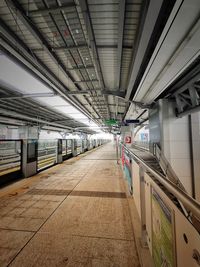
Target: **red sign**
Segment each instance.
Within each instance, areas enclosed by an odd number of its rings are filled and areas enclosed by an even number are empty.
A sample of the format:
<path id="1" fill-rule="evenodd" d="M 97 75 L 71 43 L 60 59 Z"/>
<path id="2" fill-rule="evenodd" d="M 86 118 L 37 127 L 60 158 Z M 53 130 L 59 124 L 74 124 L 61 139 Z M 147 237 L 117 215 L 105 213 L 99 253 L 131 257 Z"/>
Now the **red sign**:
<path id="1" fill-rule="evenodd" d="M 131 144 L 131 136 L 126 136 L 125 139 L 125 143 L 127 144 Z"/>

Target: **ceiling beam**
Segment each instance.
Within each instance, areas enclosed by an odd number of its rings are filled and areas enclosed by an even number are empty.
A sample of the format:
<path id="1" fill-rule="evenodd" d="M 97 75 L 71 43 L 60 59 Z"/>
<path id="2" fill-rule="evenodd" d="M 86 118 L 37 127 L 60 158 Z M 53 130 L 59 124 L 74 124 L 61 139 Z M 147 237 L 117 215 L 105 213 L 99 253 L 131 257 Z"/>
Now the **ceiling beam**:
<path id="1" fill-rule="evenodd" d="M 45 15 L 48 14 L 52 12 L 58 12 L 68 10 L 70 8 L 76 7 L 76 6 L 72 1 L 71 3 L 67 3 L 64 5 L 57 7 L 59 6 L 48 8 L 38 9 L 30 11 L 28 11 L 28 14 L 32 16 L 39 15 L 37 14 L 41 15 Z"/>
<path id="2" fill-rule="evenodd" d="M 124 30 L 125 8 L 126 6 L 126 0 L 120 0 L 119 5 L 118 23 L 118 41 L 117 56 L 117 60 L 118 64 L 117 67 L 117 72 L 116 76 L 117 80 L 117 89 L 118 87 L 120 91 L 121 72 L 122 62 L 123 40 Z"/>
<path id="3" fill-rule="evenodd" d="M 7 55 L 17 62 L 17 64 L 22 64 L 27 70 L 31 70 L 32 74 L 42 81 L 44 83 L 55 92 L 64 98 L 69 103 L 90 118 L 90 119 L 95 120 L 91 115 L 88 110 L 83 107 L 83 105 L 80 106 L 80 103 L 74 99 L 73 100 L 68 95 L 69 89 L 44 65 L 36 55 L 33 55 L 28 48 L 4 23 L 0 18 L 0 28 L 1 32 L 5 37 L 6 41 L 4 41 L 4 38 L 0 38 L 0 47 L 3 52 L 3 54 Z M 15 48 L 17 41 L 17 51 Z M 88 103 L 89 107 L 91 105 Z M 5 93 L 5 90 L 2 91 Z"/>
<path id="4" fill-rule="evenodd" d="M 90 45 L 97 72 L 98 76 L 99 76 L 99 80 L 101 84 L 102 88 L 105 88 L 105 84 L 102 71 L 100 62 L 97 48 L 96 43 L 94 32 L 90 15 L 89 9 L 86 0 L 79 0 L 79 4 L 82 12 L 85 25 L 85 27 L 86 27 L 89 39 L 89 45 Z M 110 113 L 109 107 L 107 104 L 108 113 Z"/>
<path id="5" fill-rule="evenodd" d="M 33 94 L 29 94 L 19 95 L 15 96 L 13 95 L 6 97 L 0 97 L 0 101 L 5 100 L 12 100 L 25 98 L 29 98 L 42 97 L 51 97 L 56 96 L 56 94 L 52 92 L 53 93 L 49 93 Z"/>
<path id="6" fill-rule="evenodd" d="M 125 92 L 121 92 L 117 90 L 117 91 L 104 90 L 101 92 L 105 95 L 117 96 L 120 97 L 125 98 Z"/>
<path id="7" fill-rule="evenodd" d="M 83 95 L 90 94 L 90 91 L 82 90 L 84 91 L 73 91 L 66 93 L 69 95 Z M 88 105 L 89 105 L 89 104 L 88 103 Z"/>
<path id="8" fill-rule="evenodd" d="M 75 81 L 74 84 L 83 83 L 96 82 L 100 81 L 98 79 L 94 79 L 92 80 L 85 80 L 79 81 Z"/>
<path id="9" fill-rule="evenodd" d="M 88 49 L 88 45 L 86 44 L 78 44 L 80 45 L 66 46 L 60 46 L 54 47 L 54 46 L 52 47 L 51 45 L 50 49 L 52 52 L 57 51 L 69 51 L 74 50 L 81 49 L 83 48 Z M 41 47 L 43 48 L 36 48 L 31 51 L 35 52 L 41 52 L 45 50 L 45 48 Z"/>
<path id="10" fill-rule="evenodd" d="M 51 47 L 51 50 L 54 51 L 64 51 L 64 50 L 68 51 L 80 49 L 86 49 L 91 48 L 91 46 L 87 44 L 78 44 L 80 45 L 68 46 L 63 46 Z M 99 49 L 117 49 L 118 47 L 117 43 L 116 45 L 108 45 L 104 44 L 102 45 L 96 45 L 96 48 Z M 45 50 L 42 48 L 36 48 L 31 50 L 34 52 L 41 52 Z M 134 46 L 128 46 L 126 45 L 121 47 L 124 49 L 131 49 L 132 51 L 133 47 Z"/>
<path id="11" fill-rule="evenodd" d="M 38 41 L 45 49 L 50 56 L 53 60 L 62 70 L 73 83 L 74 81 L 73 76 L 69 73 L 71 72 L 66 71 L 66 68 L 61 61 L 54 51 L 51 51 L 51 47 L 38 29 L 26 14 L 25 10 L 22 7 L 18 2 L 17 0 L 6 0 L 15 11 L 15 13 L 17 9 L 17 14 L 22 22 L 27 28 L 30 32 Z M 81 103 L 74 99 L 73 101 L 78 102 L 79 108 L 79 109 L 83 109 L 79 106 L 81 106 Z M 80 87 L 77 85 L 76 86 L 78 90 L 79 89 L 80 91 Z M 87 113 L 87 117 L 89 113 L 89 111 L 88 110 Z M 91 118 L 90 114 L 89 117 Z"/>
<path id="12" fill-rule="evenodd" d="M 86 66 L 88 65 L 84 66 L 80 66 L 69 68 L 66 69 L 70 71 L 85 70 L 89 70 L 94 69 L 96 68 L 92 65 Z"/>

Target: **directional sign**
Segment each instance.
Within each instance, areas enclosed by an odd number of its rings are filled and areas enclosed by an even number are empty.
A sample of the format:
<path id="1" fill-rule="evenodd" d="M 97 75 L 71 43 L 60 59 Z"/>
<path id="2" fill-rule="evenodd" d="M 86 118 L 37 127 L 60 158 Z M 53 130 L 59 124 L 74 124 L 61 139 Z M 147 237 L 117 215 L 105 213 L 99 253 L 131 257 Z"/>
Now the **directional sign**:
<path id="1" fill-rule="evenodd" d="M 105 120 L 105 124 L 108 125 L 113 125 L 117 124 L 118 121 L 114 119 L 109 119 L 111 120 Z"/>
<path id="2" fill-rule="evenodd" d="M 131 120 L 125 120 L 125 123 L 129 124 L 133 123 L 134 124 L 141 122 L 137 119 L 131 119 L 133 120 L 129 119 Z"/>

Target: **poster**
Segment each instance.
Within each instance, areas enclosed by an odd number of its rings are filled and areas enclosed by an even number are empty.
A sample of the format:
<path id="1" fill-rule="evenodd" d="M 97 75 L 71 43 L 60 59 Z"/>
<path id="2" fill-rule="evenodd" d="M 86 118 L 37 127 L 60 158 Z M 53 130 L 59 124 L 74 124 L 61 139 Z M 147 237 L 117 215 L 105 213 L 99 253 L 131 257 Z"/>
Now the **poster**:
<path id="1" fill-rule="evenodd" d="M 148 142 L 149 139 L 148 134 L 149 133 L 141 133 L 140 137 L 141 141 Z"/>
<path id="2" fill-rule="evenodd" d="M 131 159 L 127 153 L 128 152 L 124 151 L 124 163 L 123 167 L 126 179 L 127 179 L 128 184 L 130 192 L 131 194 L 132 192 L 132 179 L 131 164 Z"/>
<path id="3" fill-rule="evenodd" d="M 122 166 L 124 170 L 125 158 L 125 153 L 124 146 L 122 146 L 121 154 L 122 162 Z"/>
<path id="4" fill-rule="evenodd" d="M 155 267 L 176 267 L 174 254 L 173 233 L 173 216 L 172 211 L 164 202 L 160 197 L 156 191 L 152 188 L 152 248 L 153 262 L 154 260 Z"/>

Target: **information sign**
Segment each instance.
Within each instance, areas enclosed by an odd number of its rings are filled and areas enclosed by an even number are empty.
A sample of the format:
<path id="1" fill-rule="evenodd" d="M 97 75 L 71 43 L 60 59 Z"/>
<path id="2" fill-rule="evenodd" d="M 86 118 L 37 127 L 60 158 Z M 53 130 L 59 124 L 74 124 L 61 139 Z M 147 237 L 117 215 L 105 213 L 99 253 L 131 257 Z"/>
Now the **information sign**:
<path id="1" fill-rule="evenodd" d="M 126 136 L 125 139 L 125 143 L 127 144 L 131 144 L 131 136 Z"/>

